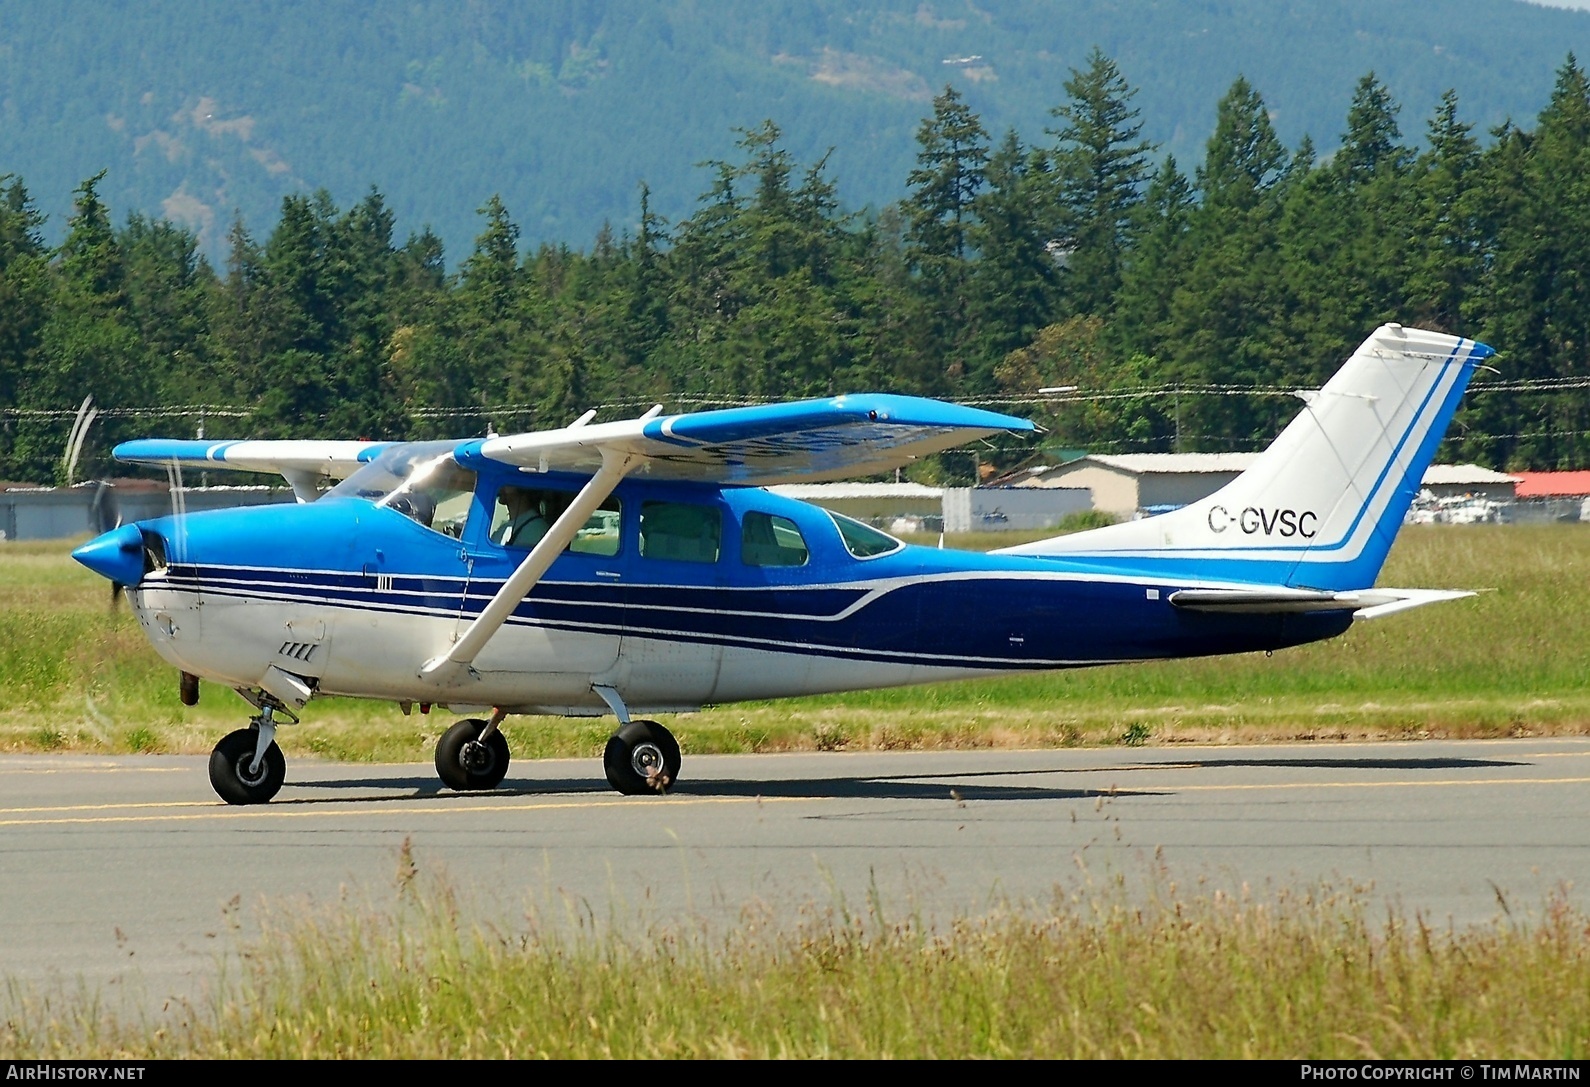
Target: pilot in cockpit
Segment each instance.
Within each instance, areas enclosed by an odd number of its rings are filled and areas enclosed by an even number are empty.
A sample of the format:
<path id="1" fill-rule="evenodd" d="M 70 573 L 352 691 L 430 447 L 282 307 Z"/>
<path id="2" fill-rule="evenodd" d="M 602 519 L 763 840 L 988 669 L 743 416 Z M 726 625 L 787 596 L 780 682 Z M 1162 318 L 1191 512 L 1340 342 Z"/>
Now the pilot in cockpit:
<path id="1" fill-rule="evenodd" d="M 408 517 L 424 527 L 431 528 L 437 506 L 433 498 L 425 492 L 416 490 L 401 494 L 390 502 L 390 508 Z"/>
<path id="2" fill-rule="evenodd" d="M 549 507 L 547 492 L 534 491 L 506 485 L 498 493 L 497 500 L 499 511 L 506 508 L 506 518 L 493 535 L 493 541 L 505 547 L 532 548 L 549 530 L 554 513 Z"/>

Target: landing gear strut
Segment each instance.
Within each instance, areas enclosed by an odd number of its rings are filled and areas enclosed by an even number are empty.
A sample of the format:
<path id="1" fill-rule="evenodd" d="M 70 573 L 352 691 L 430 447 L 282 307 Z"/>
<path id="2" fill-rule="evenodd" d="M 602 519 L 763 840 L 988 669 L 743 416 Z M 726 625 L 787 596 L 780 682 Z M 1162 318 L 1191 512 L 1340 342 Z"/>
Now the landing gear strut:
<path id="1" fill-rule="evenodd" d="M 632 720 L 617 730 L 609 739 L 604 755 L 604 766 L 609 783 L 619 792 L 630 795 L 665 792 L 677 780 L 681 764 L 681 754 L 677 741 L 665 727 L 653 720 Z"/>
<path id="2" fill-rule="evenodd" d="M 497 709 L 489 721 L 478 719 L 465 719 L 456 723 L 445 732 L 435 747 L 435 763 L 438 774 L 444 785 L 459 791 L 480 791 L 493 789 L 504 779 L 510 762 L 510 753 L 507 741 L 497 729 L 505 713 Z"/>
<path id="3" fill-rule="evenodd" d="M 273 706 L 266 702 L 248 728 L 236 730 L 224 737 L 212 751 L 209 767 L 211 783 L 218 795 L 230 805 L 265 804 L 276 795 L 285 780 L 285 758 L 273 739 L 276 729 Z"/>

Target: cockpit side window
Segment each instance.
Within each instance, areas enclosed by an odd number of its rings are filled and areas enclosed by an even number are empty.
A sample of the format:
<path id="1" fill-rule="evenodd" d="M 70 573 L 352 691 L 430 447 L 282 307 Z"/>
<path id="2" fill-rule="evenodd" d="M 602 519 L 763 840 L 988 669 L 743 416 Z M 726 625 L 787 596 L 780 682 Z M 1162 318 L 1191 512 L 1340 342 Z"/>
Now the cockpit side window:
<path id="1" fill-rule="evenodd" d="M 758 511 L 747 511 L 742 520 L 741 554 L 744 565 L 758 567 L 803 567 L 809 559 L 809 550 L 797 525 L 787 518 Z"/>
<path id="2" fill-rule="evenodd" d="M 496 496 L 490 534 L 492 542 L 513 549 L 530 549 L 544 537 L 551 526 L 568 508 L 576 495 L 570 492 L 507 485 L 500 488 Z M 609 497 L 587 520 L 566 549 L 574 553 L 614 557 L 619 552 L 621 537 L 621 503 L 617 497 Z"/>

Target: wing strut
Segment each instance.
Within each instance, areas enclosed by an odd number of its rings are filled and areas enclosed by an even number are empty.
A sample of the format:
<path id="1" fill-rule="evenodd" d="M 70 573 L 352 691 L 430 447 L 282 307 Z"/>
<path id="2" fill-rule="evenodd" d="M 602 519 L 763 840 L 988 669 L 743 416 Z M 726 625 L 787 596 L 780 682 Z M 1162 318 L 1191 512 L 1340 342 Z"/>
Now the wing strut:
<path id="1" fill-rule="evenodd" d="M 602 465 L 520 565 L 462 634 L 447 653 L 425 663 L 420 670 L 421 677 L 444 683 L 454 680 L 454 671 L 466 669 L 535 585 L 600 505 L 608 498 L 624 476 L 641 458 L 637 455 L 601 447 Z"/>

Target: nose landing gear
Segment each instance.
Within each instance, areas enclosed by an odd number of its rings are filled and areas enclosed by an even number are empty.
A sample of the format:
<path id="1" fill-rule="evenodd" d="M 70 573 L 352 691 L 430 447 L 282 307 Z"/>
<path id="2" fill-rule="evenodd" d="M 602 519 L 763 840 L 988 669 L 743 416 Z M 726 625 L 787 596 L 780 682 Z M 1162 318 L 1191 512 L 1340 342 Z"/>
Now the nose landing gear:
<path id="1" fill-rule="evenodd" d="M 251 720 L 250 727 L 234 731 L 223 738 L 212 751 L 209 767 L 210 780 L 217 794 L 230 805 L 265 804 L 277 794 L 285 780 L 285 758 L 274 740 L 276 728 L 274 717 L 275 707 L 268 702 L 261 705 L 259 714 Z"/>

